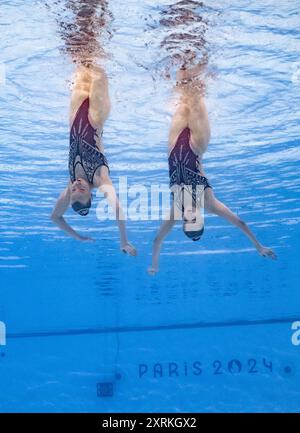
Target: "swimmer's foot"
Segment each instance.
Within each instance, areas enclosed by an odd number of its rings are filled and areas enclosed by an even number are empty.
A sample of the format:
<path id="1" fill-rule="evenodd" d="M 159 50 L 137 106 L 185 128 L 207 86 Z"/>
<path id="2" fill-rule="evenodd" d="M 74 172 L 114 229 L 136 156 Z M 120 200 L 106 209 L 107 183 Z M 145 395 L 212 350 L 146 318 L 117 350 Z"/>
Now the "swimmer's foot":
<path id="1" fill-rule="evenodd" d="M 89 68 L 89 72 L 93 79 L 101 78 L 104 74 L 105 76 L 105 72 L 104 70 L 101 66 L 94 64 L 90 64 L 88 70 Z"/>
<path id="2" fill-rule="evenodd" d="M 122 252 L 131 256 L 137 256 L 137 251 L 134 246 L 128 242 L 120 247 Z"/>
<path id="3" fill-rule="evenodd" d="M 182 65 L 180 69 L 177 73 L 177 79 L 192 78 L 196 76 L 198 76 L 204 72 L 205 72 L 208 64 L 208 55 L 206 52 L 202 57 L 201 61 L 200 61 L 194 66 L 189 67 L 185 64 Z"/>
<path id="4" fill-rule="evenodd" d="M 206 87 L 205 86 L 203 79 L 203 75 L 205 74 L 207 70 L 208 56 L 204 55 L 202 60 L 196 65 L 192 67 L 188 68 L 184 67 L 183 65 L 179 71 L 177 71 L 176 78 L 177 79 L 176 86 L 179 87 L 185 87 L 186 85 L 190 85 L 197 84 L 198 87 L 200 83 L 202 88 Z"/>

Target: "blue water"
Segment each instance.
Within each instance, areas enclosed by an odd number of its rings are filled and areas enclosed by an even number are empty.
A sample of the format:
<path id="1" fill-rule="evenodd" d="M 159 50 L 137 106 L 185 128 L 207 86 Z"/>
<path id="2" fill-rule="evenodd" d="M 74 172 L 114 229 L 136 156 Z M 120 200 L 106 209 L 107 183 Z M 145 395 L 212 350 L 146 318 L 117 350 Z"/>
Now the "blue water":
<path id="1" fill-rule="evenodd" d="M 0 170 L 0 255 L 1 289 L 0 320 L 6 323 L 7 345 L 0 347 L 0 411 L 101 412 L 136 411 L 265 412 L 299 411 L 300 381 L 300 347 L 292 344 L 291 322 L 300 319 L 299 276 L 299 197 L 300 61 L 299 3 L 293 0 L 278 3 L 274 0 L 217 2 L 207 1 L 200 12 L 206 23 L 205 50 L 210 53 L 207 102 L 213 137 L 203 163 L 217 196 L 248 222 L 262 242 L 276 251 L 279 259 L 275 262 L 260 257 L 242 234 L 218 217 L 207 215 L 205 236 L 200 243 L 191 243 L 177 226 L 163 247 L 159 274 L 153 278 L 146 273 L 151 259 L 151 245 L 160 221 L 127 221 L 130 238 L 140 251 L 137 258 L 126 257 L 119 252 L 118 233 L 114 223 L 96 221 L 95 205 L 89 218 L 79 218 L 69 210 L 67 217 L 77 230 L 98 240 L 93 244 L 82 244 L 66 237 L 53 226 L 49 218 L 55 200 L 67 181 L 69 91 L 73 65 L 63 48 L 57 17 L 69 18 L 62 1 L 48 8 L 44 1 L 9 0 L 1 3 Z M 109 32 L 100 36 L 107 56 L 106 67 L 110 82 L 112 112 L 105 128 L 104 141 L 113 179 L 117 183 L 120 176 L 128 176 L 129 185 L 168 184 L 166 145 L 172 109 L 172 81 L 163 74 L 169 67 L 172 78 L 174 73 L 167 51 L 159 45 L 173 31 L 159 20 L 170 1 L 120 0 L 109 4 Z"/>

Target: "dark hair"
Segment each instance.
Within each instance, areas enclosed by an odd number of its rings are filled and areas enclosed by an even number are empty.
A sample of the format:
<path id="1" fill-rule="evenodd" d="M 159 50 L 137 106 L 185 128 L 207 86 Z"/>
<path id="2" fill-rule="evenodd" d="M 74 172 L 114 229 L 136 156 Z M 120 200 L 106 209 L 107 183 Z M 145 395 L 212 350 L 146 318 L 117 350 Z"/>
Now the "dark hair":
<path id="1" fill-rule="evenodd" d="M 200 239 L 203 234 L 204 230 L 204 225 L 201 229 L 196 231 L 192 230 L 185 230 L 185 229 L 183 226 L 183 230 L 186 236 L 194 241 L 196 241 L 200 240 Z"/>
<path id="2" fill-rule="evenodd" d="M 79 214 L 79 215 L 84 216 L 88 215 L 90 207 L 91 207 L 91 199 L 86 203 L 84 204 L 78 201 L 74 202 L 72 205 L 73 210 Z"/>

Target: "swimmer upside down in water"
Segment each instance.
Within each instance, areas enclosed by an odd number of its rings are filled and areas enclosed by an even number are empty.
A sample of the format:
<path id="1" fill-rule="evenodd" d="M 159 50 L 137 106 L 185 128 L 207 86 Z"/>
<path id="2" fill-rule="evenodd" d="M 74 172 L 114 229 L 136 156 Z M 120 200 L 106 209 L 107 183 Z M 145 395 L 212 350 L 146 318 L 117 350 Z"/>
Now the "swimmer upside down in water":
<path id="1" fill-rule="evenodd" d="M 152 265 L 147 269 L 151 276 L 159 271 L 159 255 L 163 241 L 179 219 L 183 220 L 183 230 L 186 236 L 194 241 L 199 240 L 203 234 L 204 226 L 201 207 L 210 213 L 223 217 L 232 224 L 240 229 L 251 241 L 260 255 L 276 260 L 276 254 L 269 248 L 262 246 L 246 223 L 215 197 L 212 187 L 206 177 L 203 169 L 202 158 L 207 149 L 210 138 L 210 126 L 204 98 L 205 85 L 199 76 L 203 71 L 203 65 L 200 64 L 189 69 L 182 68 L 178 71 L 176 88 L 180 95 L 180 101 L 173 117 L 169 134 L 169 156 L 168 160 L 169 164 L 170 187 L 172 192 L 172 204 L 170 214 L 161 226 L 153 242 Z M 199 190 L 202 196 L 199 197 Z"/>
<path id="2" fill-rule="evenodd" d="M 127 239 L 124 215 L 110 178 L 108 163 L 103 151 L 102 134 L 104 124 L 109 114 L 110 108 L 110 102 L 108 88 L 108 79 L 103 69 L 92 64 L 87 67 L 81 65 L 76 68 L 74 85 L 72 91 L 70 113 L 70 138 L 69 161 L 69 171 L 70 179 L 67 186 L 60 196 L 52 212 L 51 219 L 61 229 L 75 239 L 82 241 L 92 241 L 93 239 L 79 234 L 67 223 L 63 216 L 70 205 L 77 214 L 84 216 L 88 214 L 92 204 L 92 190 L 97 187 L 106 197 L 115 212 L 120 234 L 121 251 L 133 256 L 137 254 L 136 249 L 129 243 Z"/>

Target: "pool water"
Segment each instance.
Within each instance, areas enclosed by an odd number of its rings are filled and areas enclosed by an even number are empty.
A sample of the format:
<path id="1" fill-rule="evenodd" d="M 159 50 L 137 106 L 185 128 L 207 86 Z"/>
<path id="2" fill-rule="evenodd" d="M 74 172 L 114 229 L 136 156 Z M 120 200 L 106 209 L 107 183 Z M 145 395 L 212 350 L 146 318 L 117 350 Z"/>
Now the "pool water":
<path id="1" fill-rule="evenodd" d="M 0 412 L 143 412 L 232 412 L 298 412 L 300 392 L 300 347 L 293 343 L 292 323 L 300 319 L 299 276 L 299 194 L 300 20 L 298 2 L 293 0 L 278 3 L 273 0 L 216 2 L 208 1 L 200 8 L 205 28 L 205 51 L 209 53 L 207 101 L 213 137 L 203 163 L 216 195 L 250 224 L 259 239 L 276 251 L 279 260 L 273 261 L 260 257 L 242 234 L 218 217 L 207 215 L 205 233 L 201 242 L 191 243 L 177 226 L 163 246 L 159 273 L 153 278 L 146 273 L 151 260 L 151 244 L 161 221 L 128 220 L 129 239 L 137 246 L 139 254 L 134 258 L 120 254 L 117 228 L 113 222 L 96 220 L 96 204 L 88 218 L 79 218 L 69 210 L 66 218 L 81 233 L 97 238 L 94 244 L 82 244 L 63 235 L 50 221 L 51 210 L 68 177 L 68 112 L 73 64 L 64 51 L 64 43 L 59 33 L 57 15 L 66 19 L 62 1 L 50 7 L 44 1 L 7 0 L 1 5 L 0 166 L 0 266 L 1 284 L 0 319 L 6 326 L 6 345 L 0 346 Z M 149 1 L 121 0 L 109 3 L 109 31 L 103 37 L 113 110 L 104 131 L 104 142 L 113 180 L 117 184 L 120 176 L 127 176 L 128 186 L 168 184 L 167 150 L 166 146 L 172 110 L 172 81 L 174 70 L 168 51 L 161 43 L 174 30 L 163 22 L 170 0 Z"/>

